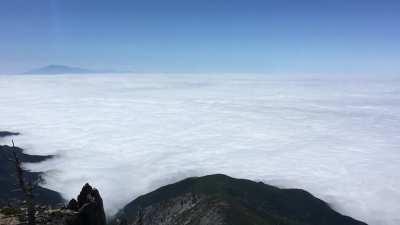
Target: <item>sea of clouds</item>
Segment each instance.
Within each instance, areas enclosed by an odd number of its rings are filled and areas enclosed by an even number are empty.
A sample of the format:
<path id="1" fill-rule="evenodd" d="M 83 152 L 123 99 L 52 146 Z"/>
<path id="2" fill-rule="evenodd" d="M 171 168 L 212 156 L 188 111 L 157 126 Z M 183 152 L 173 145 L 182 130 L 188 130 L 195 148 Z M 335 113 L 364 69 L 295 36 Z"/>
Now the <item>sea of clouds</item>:
<path id="1" fill-rule="evenodd" d="M 374 225 L 396 225 L 400 223 L 400 79 L 372 77 L 365 78 L 335 78 L 303 76 L 231 75 L 199 75 L 147 74 L 109 75 L 12 76 L 6 75 L 0 76 L 0 130 L 17 131 L 23 134 L 14 138 L 17 144 L 33 154 L 57 154 L 56 158 L 40 164 L 26 165 L 30 169 L 36 171 L 46 171 L 46 186 L 62 193 L 66 199 L 76 196 L 84 182 L 89 182 L 98 188 L 103 196 L 107 210 L 111 214 L 136 197 L 163 185 L 191 176 L 222 173 L 236 177 L 257 180 L 283 187 L 302 188 L 330 203 L 336 210 Z M 10 142 L 7 138 L 2 144 Z"/>

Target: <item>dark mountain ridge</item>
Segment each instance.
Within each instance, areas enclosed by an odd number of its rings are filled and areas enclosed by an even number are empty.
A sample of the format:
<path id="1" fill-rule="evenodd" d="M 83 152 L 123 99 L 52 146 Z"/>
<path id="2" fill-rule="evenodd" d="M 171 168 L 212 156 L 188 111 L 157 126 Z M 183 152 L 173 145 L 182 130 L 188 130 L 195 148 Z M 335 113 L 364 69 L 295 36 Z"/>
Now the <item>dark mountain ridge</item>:
<path id="1" fill-rule="evenodd" d="M 2 131 L 1 131 L 0 132 L 0 138 L 6 137 L 9 136 L 15 136 L 20 134 L 17 132 Z"/>
<path id="2" fill-rule="evenodd" d="M 218 224 L 223 225 L 243 225 L 247 224 L 262 225 L 366 225 L 364 223 L 343 215 L 330 208 L 328 204 L 301 189 L 282 189 L 259 182 L 254 182 L 249 180 L 233 178 L 220 174 L 189 178 L 176 183 L 162 187 L 148 194 L 139 197 L 123 208 L 117 215 L 114 224 L 169 225 L 187 224 L 192 225 Z"/>

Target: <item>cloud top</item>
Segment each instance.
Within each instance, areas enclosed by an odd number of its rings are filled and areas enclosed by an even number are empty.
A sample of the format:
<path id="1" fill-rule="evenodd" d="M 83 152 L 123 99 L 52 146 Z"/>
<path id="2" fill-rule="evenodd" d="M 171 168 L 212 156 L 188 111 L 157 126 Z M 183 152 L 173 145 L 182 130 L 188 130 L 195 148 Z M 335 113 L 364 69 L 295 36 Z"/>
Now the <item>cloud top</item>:
<path id="1" fill-rule="evenodd" d="M 57 76 L 0 76 L 0 125 L 2 130 L 19 131 L 22 135 L 15 138 L 18 143 L 34 154 L 59 154 L 55 159 L 39 164 L 27 166 L 32 170 L 46 171 L 46 186 L 61 192 L 67 198 L 74 197 L 84 182 L 93 183 L 102 192 L 107 210 L 112 213 L 137 196 L 158 187 L 189 176 L 223 173 L 236 177 L 253 179 L 284 187 L 303 188 L 332 204 L 339 211 L 372 224 L 381 225 L 394 225 L 399 223 L 400 199 L 400 113 L 400 80 L 375 78 L 371 79 L 320 79 L 240 75 L 137 75 Z"/>

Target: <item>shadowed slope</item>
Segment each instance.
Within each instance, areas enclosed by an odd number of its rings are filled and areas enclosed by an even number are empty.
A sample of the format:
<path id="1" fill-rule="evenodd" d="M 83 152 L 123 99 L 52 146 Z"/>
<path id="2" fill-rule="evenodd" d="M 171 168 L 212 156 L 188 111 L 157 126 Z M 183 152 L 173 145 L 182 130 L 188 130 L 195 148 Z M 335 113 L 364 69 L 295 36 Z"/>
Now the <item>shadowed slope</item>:
<path id="1" fill-rule="evenodd" d="M 5 145 L 0 145 L 0 206 L 7 204 L 16 200 L 23 200 L 24 196 L 16 184 L 17 182 L 15 175 L 15 166 L 13 162 L 9 161 L 11 155 L 12 147 Z M 39 203 L 48 204 L 52 204 L 52 205 L 63 202 L 63 200 L 59 193 L 39 186 L 34 190 L 35 196 L 35 202 Z M 53 156 L 41 156 L 24 154 L 21 148 L 16 147 L 16 153 L 20 160 L 24 163 L 35 163 L 43 161 L 52 157 Z M 40 173 L 34 172 L 24 171 L 25 177 L 31 180 L 36 180 L 40 179 Z M 0 134 L 0 138 L 8 136 L 19 135 L 16 133 L 1 131 Z"/>

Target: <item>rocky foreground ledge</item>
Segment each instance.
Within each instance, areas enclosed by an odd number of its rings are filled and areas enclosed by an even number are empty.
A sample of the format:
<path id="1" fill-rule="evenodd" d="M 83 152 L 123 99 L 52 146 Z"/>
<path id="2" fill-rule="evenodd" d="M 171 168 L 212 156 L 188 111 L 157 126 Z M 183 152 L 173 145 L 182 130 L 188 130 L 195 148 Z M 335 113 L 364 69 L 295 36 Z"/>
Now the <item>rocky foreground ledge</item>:
<path id="1" fill-rule="evenodd" d="M 50 205 L 42 205 L 38 204 L 34 206 L 36 211 L 35 220 L 36 224 L 41 225 L 106 225 L 106 219 L 103 206 L 103 202 L 99 193 L 96 189 L 91 187 L 89 184 L 85 184 L 77 198 L 77 200 L 73 199 L 66 206 L 54 207 Z M 0 225 L 20 225 L 27 224 L 26 209 L 27 208 L 14 206 L 7 206 L 0 208 Z M 21 202 L 20 206 L 24 206 L 24 202 Z"/>

